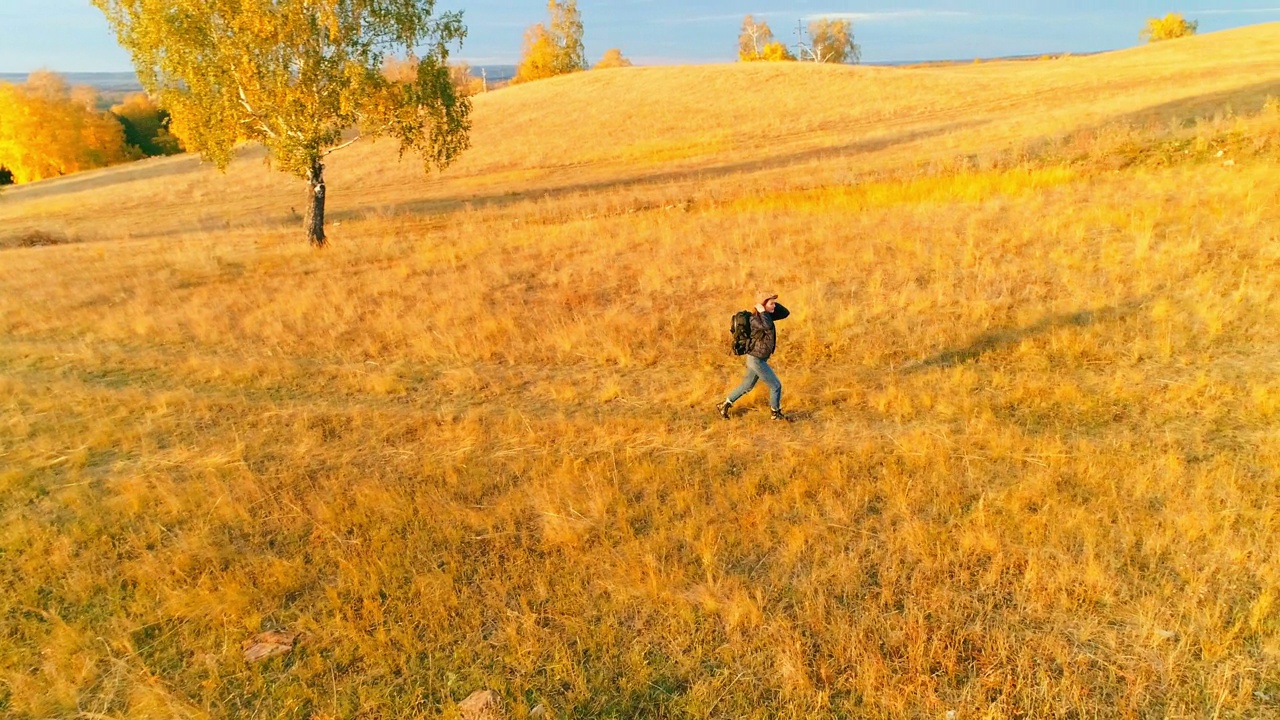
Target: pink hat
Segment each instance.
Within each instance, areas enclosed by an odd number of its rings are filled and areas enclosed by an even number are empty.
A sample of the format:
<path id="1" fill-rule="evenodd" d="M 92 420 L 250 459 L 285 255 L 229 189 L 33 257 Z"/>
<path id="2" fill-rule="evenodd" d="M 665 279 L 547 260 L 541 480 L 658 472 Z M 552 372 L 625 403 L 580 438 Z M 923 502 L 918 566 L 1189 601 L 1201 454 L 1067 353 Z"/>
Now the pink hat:
<path id="1" fill-rule="evenodd" d="M 775 300 L 779 297 L 777 294 L 769 293 L 764 293 L 759 296 L 757 304 L 763 306 L 770 300 Z"/>

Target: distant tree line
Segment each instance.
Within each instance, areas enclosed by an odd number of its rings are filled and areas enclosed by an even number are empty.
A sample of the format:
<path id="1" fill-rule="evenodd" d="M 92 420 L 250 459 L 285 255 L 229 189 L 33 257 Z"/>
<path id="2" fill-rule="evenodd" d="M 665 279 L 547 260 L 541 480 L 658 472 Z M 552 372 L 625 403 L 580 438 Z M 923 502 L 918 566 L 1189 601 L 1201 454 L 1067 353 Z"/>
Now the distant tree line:
<path id="1" fill-rule="evenodd" d="M 168 130 L 168 113 L 155 105 L 145 93 L 131 94 L 105 112 L 98 108 L 101 100 L 95 88 L 87 86 L 68 86 L 64 78 L 56 73 L 41 71 L 31 74 L 23 84 L 0 82 L 0 184 L 25 183 L 154 156 L 182 152 L 182 141 Z"/>
<path id="2" fill-rule="evenodd" d="M 214 133 L 222 138 L 215 145 L 257 139 L 260 124 L 216 131 L 187 112 L 171 125 L 170 113 L 145 93 L 132 94 L 106 112 L 97 109 L 101 99 L 90 86 L 69 88 L 63 79 L 51 72 L 34 73 L 25 85 L 0 83 L 0 184 L 23 183 L 152 156 L 178 153 L 189 147 L 206 147 Z M 633 63 L 617 48 L 609 48 L 593 66 L 587 63 L 584 47 L 584 24 L 576 0 L 547 0 L 548 21 L 528 27 L 513 83 L 523 83 L 585 70 L 630 67 Z M 739 60 L 806 60 L 837 63 L 858 62 L 861 48 L 854 42 L 850 22 L 835 20 L 815 20 L 808 25 L 808 37 L 799 43 L 795 53 L 774 38 L 768 24 L 747 15 L 739 42 Z M 404 56 L 386 55 L 380 59 L 382 76 L 401 88 L 417 82 L 420 60 L 411 54 Z M 476 77 L 466 62 L 448 63 L 447 74 L 457 96 L 466 97 L 488 90 L 485 79 Z M 120 8 L 109 0 L 99 0 L 104 10 Z M 245 102 L 237 97 L 238 108 Z"/>
<path id="3" fill-rule="evenodd" d="M 804 61 L 839 64 L 856 63 L 861 60 L 861 46 L 855 42 L 851 21 L 838 19 L 818 18 L 810 21 L 798 40 L 794 51 L 784 43 L 776 39 L 772 30 L 766 21 L 748 15 L 743 20 L 738 41 L 738 60 L 743 62 L 766 61 Z"/>
<path id="4" fill-rule="evenodd" d="M 548 0 L 549 19 L 547 23 L 538 23 L 526 30 L 522 52 L 513 83 L 518 84 L 581 71 L 588 69 L 583 40 L 584 26 L 576 0 Z M 632 62 L 623 56 L 620 49 L 613 48 L 606 51 L 601 59 L 591 69 L 606 69 L 632 66 Z"/>

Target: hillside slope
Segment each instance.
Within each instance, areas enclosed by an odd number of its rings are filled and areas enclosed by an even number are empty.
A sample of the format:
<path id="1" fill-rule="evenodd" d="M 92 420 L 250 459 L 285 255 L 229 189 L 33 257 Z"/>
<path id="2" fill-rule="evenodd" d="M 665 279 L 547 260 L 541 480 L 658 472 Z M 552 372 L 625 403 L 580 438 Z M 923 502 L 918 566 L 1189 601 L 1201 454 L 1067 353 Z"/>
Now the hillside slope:
<path id="1" fill-rule="evenodd" d="M 331 216 L 338 219 L 409 212 L 435 213 L 478 203 L 535 199 L 548 192 L 573 193 L 628 186 L 657 203 L 728 193 L 780 181 L 817 185 L 848 181 L 866 173 L 1015 151 L 1032 143 L 1114 125 L 1154 123 L 1168 126 L 1229 111 L 1242 115 L 1257 112 L 1269 95 L 1280 96 L 1280 24 L 1268 24 L 1094 56 L 912 69 L 785 64 L 643 67 L 584 73 L 501 90 L 477 97 L 471 150 L 447 173 L 426 175 L 412 157 L 398 161 L 393 143 L 359 144 L 332 157 L 328 174 Z M 81 237 L 133 237 L 241 227 L 272 228 L 298 221 L 302 182 L 263 170 L 261 153 L 248 149 L 246 158 L 221 175 L 192 157 L 162 158 L 7 190 L 0 205 L 0 222 L 68 232 Z"/>
<path id="2" fill-rule="evenodd" d="M 457 703 L 480 688 L 497 692 L 515 720 L 527 718 L 991 718 L 1278 718 L 1280 699 L 1280 143 L 1276 25 L 1089 58 L 909 70 L 743 66 L 593 72 L 480 97 L 473 153 L 429 181 L 385 145 L 355 145 L 331 164 L 332 246 L 315 252 L 287 214 L 299 187 L 248 158 L 222 176 L 180 158 L 5 191 L 0 211 L 0 718 L 240 719 L 458 718 Z M 792 314 L 778 325 L 777 370 L 790 423 L 773 421 L 762 388 L 739 400 L 727 422 L 714 409 L 744 373 L 728 349 L 728 318 L 764 291 L 777 291 Z M 296 638 L 285 654 L 253 663 L 244 653 L 265 630 Z"/>

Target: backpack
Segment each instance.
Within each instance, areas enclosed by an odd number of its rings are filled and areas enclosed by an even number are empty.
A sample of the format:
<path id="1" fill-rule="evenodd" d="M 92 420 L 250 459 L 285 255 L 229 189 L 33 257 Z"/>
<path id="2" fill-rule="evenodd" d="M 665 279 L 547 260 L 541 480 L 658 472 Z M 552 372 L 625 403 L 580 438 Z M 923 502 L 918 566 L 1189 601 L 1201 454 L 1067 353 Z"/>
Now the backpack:
<path id="1" fill-rule="evenodd" d="M 747 353 L 751 344 L 751 325 L 752 311 L 744 310 L 733 314 L 731 322 L 732 348 L 734 355 L 743 355 Z"/>

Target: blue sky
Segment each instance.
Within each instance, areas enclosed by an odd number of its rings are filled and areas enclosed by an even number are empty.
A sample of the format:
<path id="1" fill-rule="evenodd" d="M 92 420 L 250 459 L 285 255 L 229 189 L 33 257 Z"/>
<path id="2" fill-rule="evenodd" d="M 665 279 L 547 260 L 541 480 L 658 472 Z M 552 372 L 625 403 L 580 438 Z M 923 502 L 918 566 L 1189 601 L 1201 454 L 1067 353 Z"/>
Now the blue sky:
<path id="1" fill-rule="evenodd" d="M 593 62 L 614 46 L 639 64 L 670 64 L 733 61 L 741 19 L 749 13 L 768 21 L 779 40 L 794 43 L 796 23 L 814 17 L 844 17 L 850 19 L 865 62 L 951 59 L 1065 52 L 1092 52 L 1135 46 L 1145 18 L 1177 11 L 1199 22 L 1200 33 L 1280 20 L 1280 0 L 1211 0 L 1177 5 L 1147 0 L 1064 0 L 1056 2 L 1033 0 L 917 0 L 908 2 L 833 0 L 704 0 L 579 0 L 588 59 Z M 131 71 L 129 56 L 118 47 L 101 14 L 85 0 L 0 0 L 0 72 L 26 72 L 44 67 L 58 72 Z M 469 36 L 457 57 L 478 64 L 512 64 L 518 60 L 524 29 L 547 18 L 545 0 L 438 0 L 437 8 L 464 10 Z"/>

